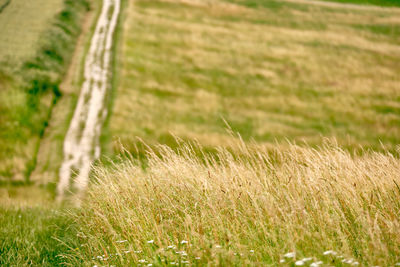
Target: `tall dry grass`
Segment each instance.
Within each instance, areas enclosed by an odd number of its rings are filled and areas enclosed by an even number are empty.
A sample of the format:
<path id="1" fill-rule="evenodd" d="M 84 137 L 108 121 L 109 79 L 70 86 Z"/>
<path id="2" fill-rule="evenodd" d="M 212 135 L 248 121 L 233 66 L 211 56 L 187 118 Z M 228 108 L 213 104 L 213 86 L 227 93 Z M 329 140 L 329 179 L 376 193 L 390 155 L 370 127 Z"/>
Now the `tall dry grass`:
<path id="1" fill-rule="evenodd" d="M 76 218 L 82 228 L 80 234 L 83 246 L 74 252 L 88 264 L 111 264 L 125 266 L 129 264 L 178 265 L 278 265 L 282 259 L 284 264 L 293 265 L 295 261 L 307 265 L 322 260 L 323 265 L 346 266 L 350 264 L 390 266 L 400 261 L 400 161 L 397 154 L 367 152 L 362 156 L 352 155 L 334 144 L 328 142 L 318 150 L 291 145 L 285 150 L 267 150 L 258 145 L 246 145 L 240 142 L 235 152 L 220 148 L 216 154 L 207 155 L 199 145 L 182 144 L 177 152 L 164 145 L 148 152 L 145 166 L 132 158 L 112 167 L 95 167 L 96 182 L 90 190 L 81 212 Z M 285 258 L 284 253 L 295 252 L 294 258 Z M 305 257 L 313 258 L 301 261 Z"/>

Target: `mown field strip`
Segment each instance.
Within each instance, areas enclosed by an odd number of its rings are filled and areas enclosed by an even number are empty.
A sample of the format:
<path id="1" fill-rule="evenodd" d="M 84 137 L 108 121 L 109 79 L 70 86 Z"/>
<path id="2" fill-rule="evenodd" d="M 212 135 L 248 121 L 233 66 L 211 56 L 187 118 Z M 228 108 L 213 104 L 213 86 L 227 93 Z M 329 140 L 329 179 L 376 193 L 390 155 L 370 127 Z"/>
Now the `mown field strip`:
<path id="1" fill-rule="evenodd" d="M 294 3 L 305 4 L 314 5 L 331 8 L 351 9 L 351 10 L 372 11 L 381 11 L 400 12 L 400 8 L 392 7 L 387 7 L 371 5 L 366 4 L 366 5 L 353 4 L 349 3 L 342 3 L 326 1 L 312 0 L 285 0 L 283 1 Z"/>
<path id="2" fill-rule="evenodd" d="M 111 51 L 113 40 L 113 34 L 117 24 L 120 8 L 120 0 L 104 0 L 102 10 L 97 23 L 85 64 L 84 75 L 84 80 L 76 108 L 69 128 L 64 141 L 64 159 L 59 172 L 60 179 L 57 187 L 58 199 L 62 200 L 67 190 L 69 190 L 72 176 L 76 176 L 73 182 L 73 189 L 77 190 L 78 194 L 82 194 L 87 187 L 90 168 L 93 161 L 99 157 L 100 153 L 100 149 L 99 140 L 103 123 L 107 114 L 107 110 L 105 102 L 106 95 L 108 88 L 108 80 L 111 61 Z"/>
<path id="3" fill-rule="evenodd" d="M 398 73 L 400 69 L 399 23 L 398 8 L 377 8 L 370 6 L 359 6 L 368 10 L 346 9 L 354 5 L 319 1 L 320 6 L 306 0 L 270 1 L 236 0 L 216 1 L 209 5 L 203 1 L 182 1 L 178 0 L 146 1 L 138 0 L 127 9 L 127 19 L 124 25 L 122 67 L 118 93 L 113 102 L 113 114 L 110 123 L 110 135 L 116 137 L 123 147 L 136 155 L 141 143 L 131 137 L 137 136 L 153 145 L 160 143 L 175 147 L 174 136 L 187 140 L 199 142 L 212 150 L 216 146 L 224 145 L 229 146 L 234 138 L 226 132 L 226 121 L 234 132 L 238 132 L 245 141 L 255 141 L 272 147 L 277 142 L 284 143 L 288 140 L 317 147 L 323 143 L 324 138 L 331 138 L 347 149 L 361 151 L 361 147 L 382 151 L 382 144 L 394 153 L 400 140 L 399 107 L 398 103 L 400 79 Z M 327 3 L 341 8 L 326 7 Z"/>

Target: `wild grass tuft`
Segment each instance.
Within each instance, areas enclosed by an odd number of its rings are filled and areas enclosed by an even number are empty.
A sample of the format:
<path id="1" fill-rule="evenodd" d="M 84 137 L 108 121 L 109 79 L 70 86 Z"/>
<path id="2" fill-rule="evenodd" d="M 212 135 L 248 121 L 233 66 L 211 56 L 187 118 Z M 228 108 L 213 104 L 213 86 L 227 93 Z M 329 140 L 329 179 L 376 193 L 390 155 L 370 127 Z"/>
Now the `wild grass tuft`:
<path id="1" fill-rule="evenodd" d="M 322 263 L 336 266 L 365 265 L 388 266 L 400 261 L 400 161 L 398 156 L 389 153 L 365 152 L 363 156 L 352 155 L 333 143 L 327 143 L 318 150 L 291 145 L 285 149 L 277 148 L 272 152 L 258 145 L 238 144 L 236 153 L 220 147 L 214 156 L 203 154 L 202 158 L 197 156 L 201 146 L 181 143 L 177 152 L 164 145 L 147 152 L 147 167 L 143 168 L 139 161 L 127 159 L 111 167 L 96 167 L 94 171 L 96 180 L 90 191 L 81 211 L 76 217 L 77 223 L 82 227 L 80 235 L 85 236 L 83 247 L 73 255 L 88 265 L 108 264 L 121 266 L 145 264 L 162 265 L 193 265 L 226 266 L 295 264 L 317 266 Z"/>
<path id="2" fill-rule="evenodd" d="M 59 255 L 77 248 L 80 240 L 77 236 L 77 228 L 73 221 L 61 211 L 48 208 L 39 207 L 31 208 L 6 208 L 0 207 L 0 266 L 61 266 L 69 260 Z M 75 263 L 79 264 L 79 260 Z"/>

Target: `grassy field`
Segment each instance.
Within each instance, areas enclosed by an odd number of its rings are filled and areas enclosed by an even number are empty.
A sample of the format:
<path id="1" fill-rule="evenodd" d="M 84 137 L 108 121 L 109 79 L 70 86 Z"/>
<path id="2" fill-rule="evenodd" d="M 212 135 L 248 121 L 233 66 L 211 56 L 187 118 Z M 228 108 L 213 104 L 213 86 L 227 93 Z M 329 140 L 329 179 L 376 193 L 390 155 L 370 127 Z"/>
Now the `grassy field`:
<path id="1" fill-rule="evenodd" d="M 31 208 L 6 208 L 0 207 L 0 266 L 61 266 L 69 260 L 62 257 L 61 254 L 70 254 L 69 250 L 76 249 L 81 239 L 77 235 L 78 230 L 74 222 L 58 209 L 54 209 L 44 206 Z"/>
<path id="2" fill-rule="evenodd" d="M 0 14 L 0 62 L 6 61 L 18 61 L 20 62 L 34 56 L 39 48 L 41 43 L 40 37 L 48 30 L 51 21 L 57 13 L 61 11 L 63 3 L 63 0 L 55 0 L 51 1 L 47 0 L 30 1 L 18 0 L 11 0 L 9 3 Z M 0 7 L 8 1 L 0 1 Z"/>
<path id="3" fill-rule="evenodd" d="M 82 17 L 88 7 L 87 1 L 25 1 L 13 0 L 0 14 L 0 111 L 2 115 L 0 119 L 0 180 L 27 181 L 36 164 L 36 155 L 38 151 L 41 138 L 48 123 L 53 106 L 62 93 L 59 88 L 60 83 L 65 73 L 75 46 L 75 42 L 79 34 Z"/>
<path id="4" fill-rule="evenodd" d="M 94 169 L 95 180 L 82 207 L 76 210 L 55 210 L 50 203 L 45 207 L 0 208 L 0 265 L 35 266 L 234 266 L 352 266 L 393 266 L 400 263 L 400 217 L 399 156 L 386 153 L 368 152 L 356 158 L 333 143 L 327 143 L 317 150 L 295 146 L 285 147 L 276 146 L 272 152 L 257 144 L 248 145 L 238 142 L 239 151 L 233 153 L 221 147 L 214 156 L 205 156 L 206 152 L 200 145 L 180 143 L 176 152 L 167 146 L 158 146 L 157 151 L 147 150 L 147 168 L 143 168 L 142 162 L 131 158 L 124 158 L 122 163 L 109 167 L 99 166 Z M 203 153 L 203 158 L 198 157 L 199 151 Z"/>
<path id="5" fill-rule="evenodd" d="M 400 149 L 400 9 L 389 7 L 399 5 L 396 0 L 336 0 L 339 6 L 260 0 L 136 0 L 124 5 L 123 26 L 117 33 L 121 47 L 115 47 L 112 108 L 102 138 L 104 149 L 111 160 L 96 163 L 93 173 L 93 183 L 80 209 L 53 204 L 53 182 L 62 154 L 62 141 L 81 80 L 82 63 L 92 29 L 82 19 L 88 8 L 84 1 L 52 1 L 45 4 L 42 18 L 35 3 L 12 0 L 0 13 L 0 36 L 0 63 L 0 81 L 0 180 L 21 180 L 30 178 L 42 185 L 0 181 L 0 266 L 11 266 L 204 266 L 295 266 L 295 262 L 308 266 L 392 266 L 400 263 Z M 24 43 L 23 35 L 10 33 L 18 30 L 19 23 L 8 24 L 26 18 L 32 20 L 34 29 L 21 29 L 31 34 Z M 82 26 L 89 36 L 80 40 L 69 73 L 65 70 Z M 341 2 L 364 5 L 362 9 L 340 6 Z M 27 6 L 31 17 L 21 15 Z M 385 9 L 368 6 L 381 4 Z M 287 141 L 301 143 L 300 147 Z M 8 1 L 0 0 L 0 7 Z M 25 21 L 19 25 L 31 26 Z M 338 140 L 331 143 L 325 138 Z"/>
<path id="6" fill-rule="evenodd" d="M 182 144 L 176 153 L 170 147 L 158 147 L 157 153 L 148 151 L 148 167 L 144 170 L 139 162 L 127 159 L 111 168 L 97 167 L 94 172 L 98 180 L 88 194 L 88 198 L 76 219 L 81 228 L 80 235 L 85 237 L 82 248 L 74 252 L 76 259 L 84 261 L 88 265 L 145 266 L 151 264 L 159 266 L 276 266 L 284 259 L 283 266 L 294 266 L 294 261 L 302 261 L 306 266 L 321 261 L 323 266 L 391 266 L 400 261 L 400 187 L 396 182 L 400 181 L 400 159 L 389 154 L 371 153 L 355 158 L 332 143 L 317 150 L 292 146 L 288 148 L 277 147 L 272 153 L 257 145 L 246 145 L 239 142 L 240 153 L 232 153 L 221 148 L 214 157 L 196 157 L 201 147 Z M 294 258 L 283 256 L 291 252 L 296 252 Z"/>
<path id="7" fill-rule="evenodd" d="M 2 115 L 0 119 L 1 147 L 0 157 L 1 161 L 0 168 L 0 177 L 12 177 L 17 180 L 23 180 L 27 160 L 34 152 L 37 139 L 31 136 L 30 131 L 36 132 L 41 125 L 34 125 L 38 120 L 39 115 L 44 113 L 47 108 L 36 110 L 35 114 L 30 115 L 32 110 L 27 106 L 28 100 L 28 96 L 23 89 L 19 89 L 21 81 L 17 78 L 23 78 L 23 76 L 14 72 L 25 62 L 34 57 L 41 44 L 40 38 L 51 26 L 51 21 L 62 8 L 62 0 L 50 1 L 46 0 L 34 1 L 28 1 L 14 0 L 12 1 L 2 1 L 2 5 L 8 3 L 4 8 L 0 14 L 0 108 Z M 22 144 L 17 144 L 23 140 Z"/>
<path id="8" fill-rule="evenodd" d="M 120 86 L 117 92 L 110 128 L 112 135 L 120 139 L 123 145 L 133 152 L 135 143 L 131 137 L 138 136 L 147 142 L 174 145 L 170 132 L 185 140 L 198 140 L 208 147 L 229 142 L 230 137 L 225 130 L 225 121 L 246 140 L 253 139 L 258 142 L 269 144 L 287 139 L 294 141 L 305 141 L 312 145 L 319 145 L 324 137 L 335 137 L 342 146 L 352 149 L 362 146 L 379 150 L 382 144 L 392 152 L 400 141 L 399 100 L 400 68 L 399 9 L 380 10 L 348 10 L 344 8 L 329 8 L 321 6 L 270 1 L 235 0 L 227 1 L 137 1 L 130 3 L 124 35 Z"/>

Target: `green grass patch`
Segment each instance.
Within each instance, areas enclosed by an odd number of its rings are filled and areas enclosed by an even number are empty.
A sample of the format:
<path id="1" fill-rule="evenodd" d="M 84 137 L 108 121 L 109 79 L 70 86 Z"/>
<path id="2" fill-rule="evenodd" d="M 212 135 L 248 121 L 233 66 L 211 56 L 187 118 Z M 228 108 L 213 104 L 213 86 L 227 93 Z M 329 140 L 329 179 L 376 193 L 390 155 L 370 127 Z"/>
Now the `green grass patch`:
<path id="1" fill-rule="evenodd" d="M 0 266 L 58 266 L 66 264 L 69 260 L 63 254 L 70 254 L 70 250 L 79 249 L 82 241 L 77 235 L 77 227 L 74 221 L 65 214 L 64 211 L 42 208 L 14 208 L 8 209 L 4 208 L 0 208 Z"/>

